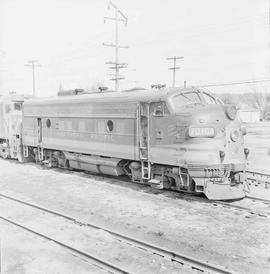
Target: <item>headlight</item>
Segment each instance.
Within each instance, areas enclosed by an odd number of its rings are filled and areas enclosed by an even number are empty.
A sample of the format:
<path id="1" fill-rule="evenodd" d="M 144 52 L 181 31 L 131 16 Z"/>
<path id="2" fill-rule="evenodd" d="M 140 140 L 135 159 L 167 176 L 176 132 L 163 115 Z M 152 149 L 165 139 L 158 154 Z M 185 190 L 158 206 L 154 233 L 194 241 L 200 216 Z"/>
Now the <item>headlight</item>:
<path id="1" fill-rule="evenodd" d="M 237 112 L 237 109 L 235 105 L 228 105 L 226 109 L 226 113 L 229 118 L 229 119 L 234 120 L 236 116 Z"/>
<path id="2" fill-rule="evenodd" d="M 214 137 L 215 135 L 215 129 L 211 127 L 191 127 L 193 126 L 189 127 L 189 132 L 188 132 L 190 137 Z"/>
<path id="3" fill-rule="evenodd" d="M 235 142 L 236 142 L 240 135 L 239 131 L 236 129 L 235 129 L 231 131 L 231 140 Z"/>

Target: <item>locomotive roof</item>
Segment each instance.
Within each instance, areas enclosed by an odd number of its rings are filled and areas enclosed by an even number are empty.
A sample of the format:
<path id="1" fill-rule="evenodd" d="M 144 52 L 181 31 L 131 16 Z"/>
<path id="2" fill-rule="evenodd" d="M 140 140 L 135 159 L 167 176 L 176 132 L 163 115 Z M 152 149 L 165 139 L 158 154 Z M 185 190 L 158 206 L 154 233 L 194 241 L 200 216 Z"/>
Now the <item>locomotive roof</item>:
<path id="1" fill-rule="evenodd" d="M 0 102 L 17 102 L 17 101 L 21 102 L 25 100 L 26 99 L 31 98 L 31 95 L 17 94 L 6 94 L 4 95 L 0 95 Z"/>
<path id="2" fill-rule="evenodd" d="M 98 93 L 78 95 L 67 96 L 63 96 L 44 98 L 40 98 L 32 99 L 25 101 L 25 104 L 37 105 L 50 104 L 72 103 L 89 102 L 89 103 L 94 102 L 105 102 L 103 103 L 119 102 L 123 103 L 128 102 L 143 102 L 143 101 L 147 102 L 165 100 L 169 96 L 174 94 L 178 94 L 190 91 L 196 91 L 198 88 L 169 88 L 171 89 L 151 90 L 146 90 L 144 89 L 132 91 L 122 91 L 114 92 L 116 91 L 108 92 Z"/>

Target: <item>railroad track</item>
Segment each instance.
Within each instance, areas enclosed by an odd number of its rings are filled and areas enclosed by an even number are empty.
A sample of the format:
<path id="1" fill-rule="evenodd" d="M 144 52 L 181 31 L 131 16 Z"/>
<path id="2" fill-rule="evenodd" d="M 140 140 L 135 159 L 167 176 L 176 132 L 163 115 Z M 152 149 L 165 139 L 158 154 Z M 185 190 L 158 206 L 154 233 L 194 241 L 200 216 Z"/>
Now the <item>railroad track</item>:
<path id="1" fill-rule="evenodd" d="M 203 197 L 193 195 L 188 193 L 169 190 L 164 191 L 156 189 L 151 188 L 148 186 L 141 184 L 134 184 L 128 179 L 124 177 L 119 177 L 115 178 L 114 176 L 101 174 L 102 176 L 98 174 L 89 173 L 81 171 L 77 171 L 72 169 L 60 168 L 53 168 L 53 170 L 63 172 L 70 173 L 74 173 L 81 177 L 89 176 L 94 179 L 99 181 L 103 181 L 105 179 L 109 180 L 108 184 L 109 183 L 115 185 L 121 183 L 128 184 L 136 189 L 144 189 L 148 190 L 149 189 L 155 193 L 159 193 L 164 195 L 169 194 L 171 197 L 176 198 L 184 199 L 188 201 L 189 200 L 205 203 L 209 203 L 215 206 L 221 206 L 225 208 L 235 209 L 238 210 L 250 213 L 250 214 L 255 215 L 261 217 L 269 217 L 270 213 L 261 211 L 255 210 L 249 207 L 233 204 L 231 202 L 223 201 L 217 201 L 209 200 Z M 45 166 L 39 166 L 43 169 L 52 169 Z M 267 201 L 259 200 L 266 203 Z M 252 171 L 247 171 L 250 172 Z"/>
<path id="2" fill-rule="evenodd" d="M 97 257 L 84 251 L 71 246 L 71 245 L 65 243 L 56 239 L 34 230 L 10 219 L 0 216 L 1 220 L 19 228 L 25 231 L 29 232 L 33 234 L 49 241 L 51 241 L 64 248 L 70 251 L 74 254 L 86 260 L 92 264 L 97 266 L 111 273 L 123 274 L 127 274 L 132 273 L 115 265 L 103 259 Z"/>
<path id="3" fill-rule="evenodd" d="M 205 198 L 193 195 L 188 193 L 175 191 L 171 190 L 162 191 L 157 189 L 149 188 L 151 187 L 141 184 L 134 184 L 128 179 L 124 177 L 119 177 L 115 178 L 115 176 L 102 174 L 95 174 L 87 172 L 79 171 L 73 169 L 61 168 L 49 168 L 45 166 L 40 166 L 41 169 L 52 169 L 56 171 L 60 171 L 70 173 L 74 173 L 78 175 L 83 177 L 87 176 L 99 181 L 108 179 L 110 184 L 112 183 L 113 185 L 121 183 L 128 184 L 133 187 L 137 189 L 142 187 L 142 185 L 146 189 L 150 189 L 154 192 L 158 193 L 163 194 L 171 193 L 175 198 L 179 198 L 187 200 L 192 200 L 200 202 L 209 203 L 215 206 L 220 206 L 228 208 L 235 209 L 248 212 L 253 215 L 256 215 L 262 217 L 269 217 L 270 214 L 265 212 L 257 211 L 245 206 L 233 204 L 230 202 L 209 200 Z M 269 189 L 270 187 L 270 175 L 264 174 L 259 172 L 245 171 L 249 174 L 255 174 L 269 178 Z M 256 200 L 261 201 L 267 203 L 267 200 L 262 201 L 262 200 L 254 197 L 253 200 L 258 199 Z"/>
<path id="4" fill-rule="evenodd" d="M 252 209 L 252 208 L 241 205 L 233 204 L 234 201 L 230 202 L 224 201 L 214 201 L 210 200 L 200 197 L 193 196 L 185 194 L 186 197 L 183 198 L 187 199 L 205 203 L 208 203 L 214 206 L 221 206 L 225 208 L 236 209 L 238 210 L 247 212 L 253 215 L 256 215 L 260 217 L 270 217 L 270 212 L 266 212 Z M 253 197 L 250 197 L 250 199 L 257 199 L 258 201 L 265 202 L 269 202 L 270 204 L 270 201 Z"/>
<path id="5" fill-rule="evenodd" d="M 213 273 L 231 274 L 236 273 L 223 267 L 218 265 L 213 264 L 182 254 L 178 252 L 172 251 L 160 246 L 128 236 L 95 224 L 81 221 L 74 217 L 66 214 L 43 207 L 33 203 L 27 202 L 17 198 L 4 194 L 0 193 L 0 197 L 37 209 L 63 218 L 81 226 L 91 227 L 92 228 L 102 230 L 106 232 L 111 234 L 117 240 L 142 249 L 150 253 L 158 255 L 168 260 L 178 263 L 182 266 L 188 267 L 192 270 L 202 273 Z M 94 264 L 112 273 L 130 273 L 128 270 L 122 269 L 120 267 L 100 258 L 96 257 L 92 254 L 83 251 L 64 243 L 58 240 L 41 233 L 33 230 L 19 223 L 7 218 L 0 216 L 0 219 L 13 225 L 36 235 L 45 239 L 52 241 L 61 246 L 74 252 L 83 258 L 88 260 Z"/>
<path id="6" fill-rule="evenodd" d="M 251 208 L 240 205 L 232 204 L 229 202 L 219 201 L 215 201 L 214 200 L 213 205 L 220 205 L 224 207 L 231 208 L 248 212 L 253 215 L 256 215 L 260 217 L 266 217 L 264 218 L 270 217 L 270 212 L 261 211 L 255 210 Z"/>
<path id="7" fill-rule="evenodd" d="M 109 180 L 114 183 L 112 184 L 121 182 L 126 184 L 127 183 L 134 187 L 140 188 L 143 187 L 151 189 L 151 190 L 156 193 L 164 194 L 164 195 L 169 193 L 173 195 L 174 198 L 178 198 L 182 199 L 195 201 L 205 203 L 209 203 L 215 206 L 222 206 L 222 207 L 234 209 L 244 211 L 256 216 L 263 217 L 270 217 L 270 212 L 257 211 L 245 206 L 233 204 L 231 202 L 221 201 L 215 201 L 206 199 L 206 198 L 187 193 L 183 192 L 180 192 L 172 190 L 166 190 L 165 192 L 161 190 L 151 188 L 148 186 L 141 184 L 137 184 L 131 183 L 129 179 L 125 178 L 119 177 L 117 179 L 113 176 L 109 175 L 101 175 L 103 176 L 93 174 L 91 173 L 87 173 L 79 171 L 75 171 L 71 169 L 60 169 L 69 172 L 76 173 L 80 176 L 88 175 L 97 180 L 109 179 Z M 267 200 L 262 201 L 258 197 L 257 201 L 267 202 Z M 54 169 L 59 170 L 59 168 Z"/>
<path id="8" fill-rule="evenodd" d="M 151 189 L 151 190 L 156 193 L 164 194 L 164 195 L 169 193 L 173 195 L 174 198 L 178 198 L 187 200 L 191 200 L 205 203 L 209 203 L 215 206 L 220 206 L 228 208 L 235 209 L 243 211 L 248 212 L 253 215 L 256 215 L 262 217 L 270 217 L 270 212 L 269 214 L 265 212 L 257 211 L 245 206 L 233 204 L 230 202 L 209 200 L 203 197 L 198 196 L 191 194 L 183 192 L 180 192 L 172 190 L 166 190 L 165 192 L 161 190 L 151 188 L 148 186 L 141 184 L 135 184 L 130 182 L 130 180 L 125 178 L 119 177 L 117 179 L 113 176 L 107 175 L 102 175 L 102 176 L 84 172 L 71 170 L 63 169 L 65 171 L 69 171 L 73 173 L 76 173 L 80 175 L 86 175 L 86 174 L 92 178 L 100 180 L 105 179 L 109 179 L 112 183 L 117 183 L 121 182 L 126 184 L 127 183 L 134 187 L 138 187 L 139 188 L 143 187 Z M 268 200 L 265 200 L 253 197 L 253 199 L 267 203 Z M 58 168 L 55 170 L 59 170 Z"/>
<path id="9" fill-rule="evenodd" d="M 259 184 L 263 183 L 265 188 L 270 188 L 270 174 L 262 172 L 256 171 L 247 170 L 246 172 L 248 181 L 253 182 L 255 182 Z"/>

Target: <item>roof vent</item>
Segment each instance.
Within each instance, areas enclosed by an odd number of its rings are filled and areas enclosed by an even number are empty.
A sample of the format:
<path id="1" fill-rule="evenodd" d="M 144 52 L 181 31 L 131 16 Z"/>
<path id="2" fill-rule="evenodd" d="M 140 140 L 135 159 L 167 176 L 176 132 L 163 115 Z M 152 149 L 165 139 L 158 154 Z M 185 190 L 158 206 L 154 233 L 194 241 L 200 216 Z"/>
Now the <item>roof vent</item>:
<path id="1" fill-rule="evenodd" d="M 166 88 L 166 85 L 164 84 L 152 84 L 151 87 L 153 89 L 159 90 L 162 89 Z"/>
<path id="2" fill-rule="evenodd" d="M 78 95 L 83 94 L 85 93 L 84 89 L 76 89 L 72 90 L 62 90 L 58 91 L 57 95 L 59 96 L 63 96 Z"/>

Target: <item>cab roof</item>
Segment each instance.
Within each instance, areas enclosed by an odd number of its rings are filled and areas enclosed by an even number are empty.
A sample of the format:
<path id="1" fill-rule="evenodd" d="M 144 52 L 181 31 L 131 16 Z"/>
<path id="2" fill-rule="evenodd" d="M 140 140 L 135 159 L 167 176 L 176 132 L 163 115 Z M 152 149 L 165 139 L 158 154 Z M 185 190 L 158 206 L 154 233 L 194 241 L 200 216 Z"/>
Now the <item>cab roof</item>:
<path id="1" fill-rule="evenodd" d="M 17 94 L 6 94 L 4 95 L 0 95 L 0 102 L 7 102 L 5 103 L 12 102 L 23 102 L 24 100 L 32 97 L 31 95 Z"/>

